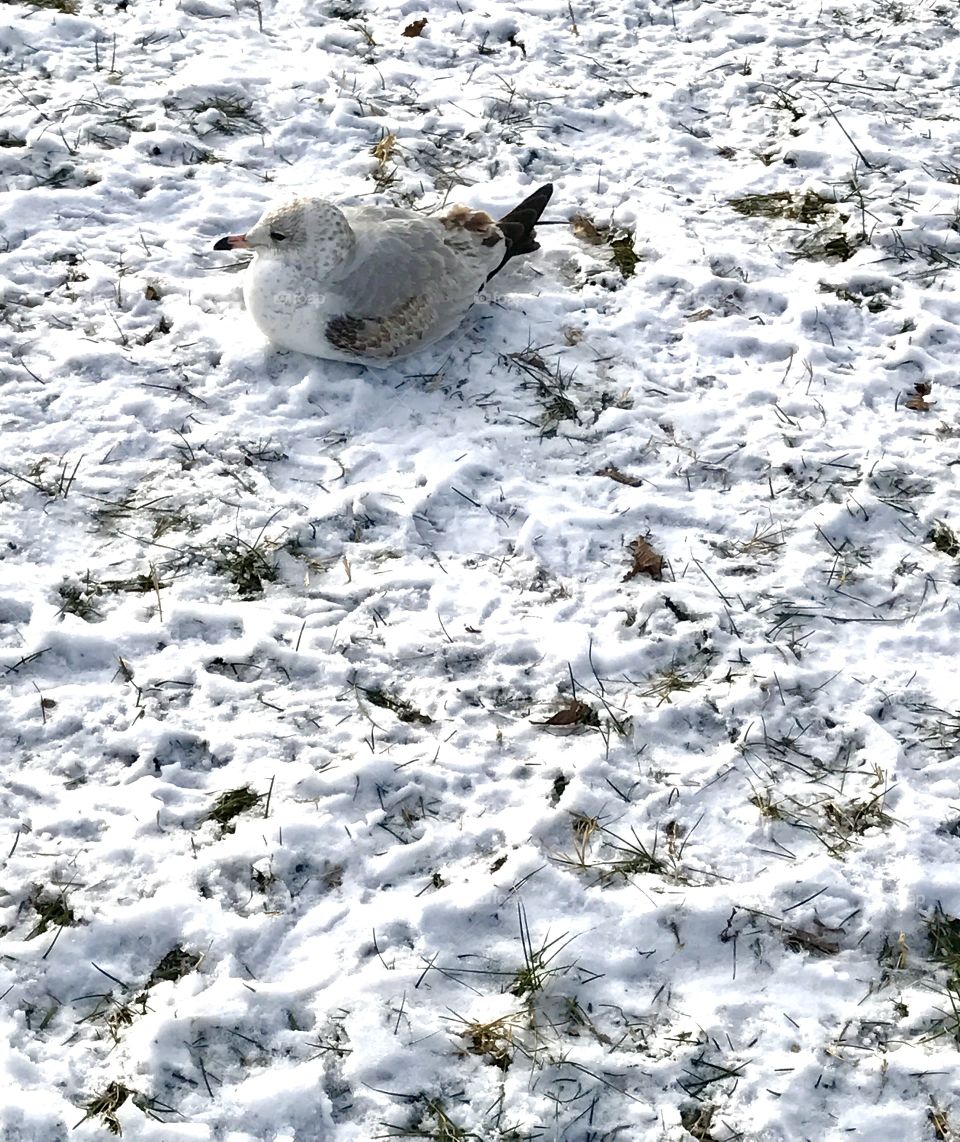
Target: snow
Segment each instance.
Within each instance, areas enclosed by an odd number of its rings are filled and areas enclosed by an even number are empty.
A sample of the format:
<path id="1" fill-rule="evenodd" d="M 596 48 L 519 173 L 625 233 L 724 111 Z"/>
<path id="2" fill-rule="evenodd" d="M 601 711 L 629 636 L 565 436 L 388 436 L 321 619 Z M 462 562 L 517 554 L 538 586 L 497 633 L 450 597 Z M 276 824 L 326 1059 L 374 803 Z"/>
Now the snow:
<path id="1" fill-rule="evenodd" d="M 958 1130 L 960 749 L 957 441 L 958 35 L 949 6 L 621 4 L 609 0 L 400 3 L 59 2 L 5 6 L 0 223 L 3 455 L 0 474 L 0 857 L 0 1135 L 11 1142 L 124 1137 L 153 1142 L 364 1142 L 379 1137 L 506 1140 L 950 1138 Z M 214 240 L 289 192 L 434 210 L 459 201 L 497 216 L 542 182 L 557 184 L 537 255 L 501 274 L 456 338 L 384 371 L 273 351 L 241 310 L 239 263 L 211 251 Z"/>

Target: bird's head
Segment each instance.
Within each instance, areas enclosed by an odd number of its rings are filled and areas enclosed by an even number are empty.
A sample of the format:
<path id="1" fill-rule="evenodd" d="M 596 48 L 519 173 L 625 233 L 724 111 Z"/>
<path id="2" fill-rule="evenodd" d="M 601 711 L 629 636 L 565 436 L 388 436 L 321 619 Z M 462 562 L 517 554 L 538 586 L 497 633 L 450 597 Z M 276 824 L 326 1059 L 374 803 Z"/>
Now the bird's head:
<path id="1" fill-rule="evenodd" d="M 215 250 L 250 249 L 260 256 L 301 264 L 313 274 L 323 275 L 339 267 L 352 255 L 355 244 L 354 234 L 342 211 L 333 204 L 321 199 L 300 197 L 268 209 L 247 233 L 223 237 L 214 246 Z"/>

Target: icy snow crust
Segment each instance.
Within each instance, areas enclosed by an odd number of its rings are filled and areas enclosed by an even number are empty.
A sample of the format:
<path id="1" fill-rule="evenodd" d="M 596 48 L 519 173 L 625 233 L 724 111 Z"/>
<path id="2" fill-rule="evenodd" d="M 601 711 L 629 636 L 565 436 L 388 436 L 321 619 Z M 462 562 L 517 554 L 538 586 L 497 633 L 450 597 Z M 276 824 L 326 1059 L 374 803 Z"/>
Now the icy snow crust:
<path id="1" fill-rule="evenodd" d="M 26 1142 L 123 1136 L 159 1142 L 363 1142 L 378 1137 L 503 1140 L 928 1138 L 959 1123 L 957 1025 L 949 989 L 960 813 L 956 455 L 960 153 L 955 5 L 589 2 L 283 3 L 63 3 L 4 5 L 0 233 L 3 343 L 0 613 L 2 803 L 0 1137 Z M 270 350 L 241 312 L 237 256 L 212 253 L 214 239 L 249 226 L 267 203 L 297 191 L 434 208 L 456 200 L 496 213 L 547 180 L 558 186 L 547 217 L 589 221 L 540 229 L 542 252 L 504 276 L 455 339 L 380 373 Z"/>

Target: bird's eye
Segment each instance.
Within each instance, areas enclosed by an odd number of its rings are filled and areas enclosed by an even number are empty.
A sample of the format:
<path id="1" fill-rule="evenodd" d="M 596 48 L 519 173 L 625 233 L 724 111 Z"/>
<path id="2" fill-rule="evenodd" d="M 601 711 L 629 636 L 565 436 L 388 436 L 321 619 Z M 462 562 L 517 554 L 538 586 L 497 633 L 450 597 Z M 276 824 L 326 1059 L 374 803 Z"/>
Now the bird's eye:
<path id="1" fill-rule="evenodd" d="M 277 231 L 270 231 L 270 238 L 275 241 L 279 242 L 285 240 L 286 235 Z"/>

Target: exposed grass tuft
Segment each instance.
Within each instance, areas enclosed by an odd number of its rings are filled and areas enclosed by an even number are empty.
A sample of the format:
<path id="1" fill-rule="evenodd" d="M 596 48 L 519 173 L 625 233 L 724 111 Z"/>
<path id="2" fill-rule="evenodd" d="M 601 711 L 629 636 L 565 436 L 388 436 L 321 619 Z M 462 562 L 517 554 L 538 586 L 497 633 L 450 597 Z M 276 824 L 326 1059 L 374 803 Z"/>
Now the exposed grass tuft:
<path id="1" fill-rule="evenodd" d="M 594 246 L 606 245 L 610 249 L 612 263 L 620 272 L 624 279 L 633 276 L 641 259 L 635 248 L 635 232 L 623 227 L 599 226 L 584 214 L 577 214 L 570 220 L 574 234 L 583 241 Z"/>
<path id="2" fill-rule="evenodd" d="M 419 711 L 407 702 L 379 688 L 366 688 L 358 686 L 357 688 L 371 704 L 380 708 L 386 709 L 395 714 L 400 721 L 409 724 L 417 724 L 428 725 L 433 724 L 433 719 Z"/>
<path id="3" fill-rule="evenodd" d="M 77 924 L 73 910 L 67 900 L 65 890 L 52 891 L 42 886 L 37 886 L 28 900 L 39 919 L 24 939 L 31 940 L 46 932 L 52 927 L 59 929 Z"/>
<path id="4" fill-rule="evenodd" d="M 163 956 L 151 973 L 146 985 L 150 987 L 159 982 L 176 982 L 194 970 L 201 963 L 202 956 L 185 950 L 180 945 L 176 945 Z"/>
<path id="5" fill-rule="evenodd" d="M 560 954 L 572 941 L 574 937 L 560 936 L 550 939 L 548 934 L 536 947 L 533 942 L 524 907 L 519 903 L 518 913 L 521 943 L 524 961 L 522 966 L 515 973 L 507 989 L 513 995 L 528 1002 L 542 992 L 550 980 L 570 972 L 576 963 L 558 964 L 554 962 Z"/>
<path id="6" fill-rule="evenodd" d="M 835 205 L 833 201 L 812 190 L 801 193 L 792 191 L 749 194 L 729 199 L 728 203 L 737 213 L 750 217 L 758 217 L 788 219 L 810 224 L 820 221 L 830 214 Z"/>
<path id="7" fill-rule="evenodd" d="M 103 594 L 102 586 L 91 579 L 88 573 L 84 579 L 66 579 L 58 588 L 58 595 L 61 601 L 59 615 L 73 614 L 87 622 L 95 622 L 103 618 L 97 601 Z"/>
<path id="8" fill-rule="evenodd" d="M 256 807 L 263 799 L 264 795 L 256 794 L 249 785 L 224 792 L 217 798 L 212 807 L 204 816 L 204 820 L 211 820 L 220 825 L 223 832 L 228 833 L 233 832 L 235 828 L 233 821 L 239 815 Z"/>
<path id="9" fill-rule="evenodd" d="M 108 1132 L 116 1136 L 122 1136 L 123 1130 L 117 1112 L 129 1099 L 147 1117 L 156 1121 L 164 1121 L 163 1115 L 177 1114 L 173 1108 L 120 1082 L 112 1082 L 104 1090 L 82 1106 L 87 1114 L 76 1124 L 75 1129 L 92 1118 L 99 1118 Z"/>
<path id="10" fill-rule="evenodd" d="M 217 571 L 225 575 L 236 588 L 241 599 L 253 599 L 262 596 L 265 583 L 275 582 L 279 572 L 273 556 L 277 543 L 266 540 L 262 529 L 252 544 L 237 535 L 224 536 L 210 551 L 210 557 Z"/>
<path id="11" fill-rule="evenodd" d="M 481 1056 L 486 1061 L 504 1071 L 508 1070 L 513 1061 L 518 1048 L 517 1039 L 518 1031 L 528 1023 L 528 1014 L 522 1010 L 509 1013 L 489 1021 L 470 1020 L 457 1016 L 464 1028 L 460 1033 L 467 1045 L 466 1049 L 471 1053 Z"/>
<path id="12" fill-rule="evenodd" d="M 927 536 L 928 541 L 933 545 L 935 549 L 952 558 L 960 557 L 960 541 L 951 527 L 942 520 L 936 520 Z"/>
<path id="13" fill-rule="evenodd" d="M 24 0 L 29 6 L 37 9 L 58 11 L 63 14 L 70 15 L 74 15 L 78 13 L 80 9 L 80 0 Z"/>
<path id="14" fill-rule="evenodd" d="M 504 366 L 515 371 L 528 380 L 521 386 L 526 388 L 531 381 L 542 407 L 541 436 L 547 438 L 556 436 L 560 423 L 569 420 L 579 424 L 578 410 L 568 394 L 573 377 L 562 372 L 559 361 L 552 369 L 541 355 L 540 348 L 529 345 L 521 351 L 503 355 L 499 359 Z"/>
<path id="15" fill-rule="evenodd" d="M 473 1142 L 479 1142 L 479 1136 L 466 1130 L 455 1122 L 440 1099 L 422 1093 L 414 1098 L 414 1110 L 410 1121 L 406 1126 L 387 1122 L 381 1123 L 390 1133 L 375 1136 L 381 1138 L 410 1138 L 432 1140 L 436 1142 L 462 1142 L 466 1140 Z"/>
<path id="16" fill-rule="evenodd" d="M 264 132 L 264 126 L 253 110 L 253 101 L 241 96 L 227 95 L 216 95 L 202 99 L 186 108 L 189 121 L 197 136 L 204 137 L 214 134 L 229 136 Z"/>
<path id="17" fill-rule="evenodd" d="M 931 958 L 947 969 L 949 985 L 960 993 L 960 920 L 945 913 L 939 901 L 932 914 L 927 917 L 927 930 Z"/>

